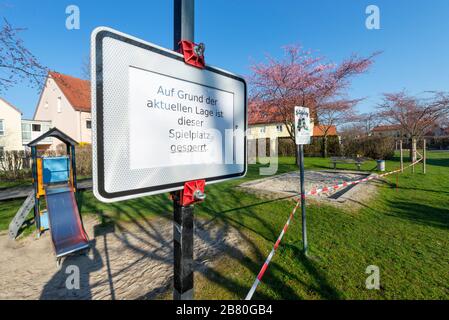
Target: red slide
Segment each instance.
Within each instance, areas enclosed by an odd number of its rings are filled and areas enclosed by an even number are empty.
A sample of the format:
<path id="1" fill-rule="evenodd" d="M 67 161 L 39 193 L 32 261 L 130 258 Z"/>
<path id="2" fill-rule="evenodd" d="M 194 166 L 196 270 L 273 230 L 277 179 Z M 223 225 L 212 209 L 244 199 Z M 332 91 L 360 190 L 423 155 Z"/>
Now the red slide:
<path id="1" fill-rule="evenodd" d="M 65 186 L 61 187 L 46 188 L 46 197 L 48 214 L 49 218 L 50 230 L 55 251 L 57 258 L 60 258 L 75 252 L 87 249 L 89 248 L 88 238 L 83 227 L 74 194 L 70 186 Z"/>

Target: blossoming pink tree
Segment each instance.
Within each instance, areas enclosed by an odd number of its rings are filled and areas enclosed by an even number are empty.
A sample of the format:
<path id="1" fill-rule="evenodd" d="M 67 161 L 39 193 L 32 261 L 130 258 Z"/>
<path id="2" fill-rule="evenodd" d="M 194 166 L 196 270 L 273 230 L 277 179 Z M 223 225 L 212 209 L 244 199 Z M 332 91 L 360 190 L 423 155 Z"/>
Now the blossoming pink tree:
<path id="1" fill-rule="evenodd" d="M 354 106 L 361 100 L 357 99 L 347 99 L 347 92 L 352 77 L 365 73 L 373 63 L 376 53 L 364 58 L 353 55 L 338 65 L 328 61 L 323 57 L 313 55 L 311 51 L 307 51 L 299 46 L 285 46 L 284 51 L 284 57 L 279 60 L 268 55 L 264 63 L 256 63 L 252 65 L 252 73 L 249 79 L 251 86 L 250 97 L 253 108 L 252 112 L 258 113 L 260 118 L 267 117 L 279 119 L 287 128 L 290 138 L 295 141 L 293 111 L 295 106 L 302 106 L 309 107 L 315 119 L 315 123 L 321 123 L 326 129 L 330 125 L 338 125 L 348 116 L 354 115 Z M 324 133 L 324 156 L 327 156 L 327 129 Z"/>
<path id="2" fill-rule="evenodd" d="M 420 139 L 438 123 L 446 121 L 449 114 L 449 94 L 444 92 L 428 92 L 424 97 L 418 97 L 411 95 L 404 91 L 396 93 L 390 93 L 384 94 L 383 102 L 379 105 L 379 115 L 387 122 L 391 124 L 400 125 L 403 131 L 412 141 L 412 147 L 410 151 L 410 156 L 413 162 L 417 160 L 416 155 L 416 141 Z"/>

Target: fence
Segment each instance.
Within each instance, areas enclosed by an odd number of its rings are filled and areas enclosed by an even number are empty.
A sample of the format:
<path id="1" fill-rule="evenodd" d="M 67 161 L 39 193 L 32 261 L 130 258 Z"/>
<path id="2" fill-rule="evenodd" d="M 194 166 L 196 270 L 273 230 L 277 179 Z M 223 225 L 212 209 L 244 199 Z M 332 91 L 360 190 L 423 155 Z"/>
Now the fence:
<path id="1" fill-rule="evenodd" d="M 24 151 L 4 151 L 0 153 L 0 179 L 5 180 L 15 180 L 17 179 L 31 177 L 31 156 L 30 152 Z"/>
<path id="2" fill-rule="evenodd" d="M 276 138 L 277 148 L 279 156 L 287 157 L 295 157 L 297 152 L 296 145 L 291 138 Z M 314 157 L 321 157 L 323 154 L 323 138 L 318 137 L 314 137 L 311 144 L 304 147 L 305 156 Z M 341 147 L 340 142 L 338 137 L 328 137 L 328 156 L 341 156 Z M 263 141 L 260 145 L 257 139 L 248 139 L 248 153 L 250 160 L 255 156 L 253 155 L 259 155 L 259 148 L 264 146 Z M 265 140 L 265 150 L 261 150 L 261 154 L 270 155 L 270 151 L 272 140 L 269 138 L 262 138 L 261 140 Z"/>
<path id="3" fill-rule="evenodd" d="M 0 181 L 11 181 L 31 179 L 32 175 L 31 170 L 32 163 L 31 152 L 22 150 L 20 151 L 5 151 L 0 154 Z M 81 176 L 90 177 L 92 172 L 92 150 L 90 145 L 85 145 L 76 147 L 76 167 L 78 175 Z M 38 156 L 50 156 L 50 157 L 67 155 L 65 148 L 57 148 L 54 150 L 38 150 Z"/>

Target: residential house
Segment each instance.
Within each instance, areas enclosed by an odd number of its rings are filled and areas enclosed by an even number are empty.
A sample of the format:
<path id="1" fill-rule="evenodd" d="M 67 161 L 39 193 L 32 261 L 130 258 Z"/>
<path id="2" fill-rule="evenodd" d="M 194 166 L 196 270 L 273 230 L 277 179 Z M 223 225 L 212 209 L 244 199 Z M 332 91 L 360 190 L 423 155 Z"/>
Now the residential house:
<path id="1" fill-rule="evenodd" d="M 52 125 L 65 133 L 80 144 L 91 144 L 92 139 L 91 134 L 91 127 L 92 123 L 91 110 L 90 81 L 84 80 L 70 76 L 55 72 L 49 72 L 34 115 L 34 120 L 39 121 L 51 121 Z M 60 142 L 54 139 L 52 144 L 47 147 L 55 148 Z"/>
<path id="2" fill-rule="evenodd" d="M 22 112 L 4 99 L 0 98 L 0 153 L 7 151 L 23 150 L 22 138 L 21 131 L 21 124 Z"/>
<path id="3" fill-rule="evenodd" d="M 42 121 L 26 120 L 22 119 L 22 112 L 10 103 L 0 97 L 0 152 L 5 151 L 22 151 L 28 143 L 48 131 L 51 127 L 51 121 Z M 51 143 L 52 139 L 47 139 L 44 143 Z"/>
<path id="4" fill-rule="evenodd" d="M 315 125 L 313 128 L 313 133 L 312 137 L 316 138 L 320 138 L 324 137 L 325 133 L 328 137 L 339 137 L 336 126 L 332 125 L 332 126 L 319 125 Z"/>
<path id="5" fill-rule="evenodd" d="M 381 125 L 373 128 L 371 134 L 372 136 L 385 137 L 392 137 L 397 138 L 406 137 L 401 126 L 402 125 Z"/>
<path id="6" fill-rule="evenodd" d="M 52 125 L 51 121 L 45 121 L 31 120 L 23 119 L 21 123 L 21 129 L 22 143 L 24 147 L 30 142 L 36 139 L 51 129 Z M 39 144 L 38 148 L 45 148 L 53 143 L 53 138 L 49 138 L 42 140 Z"/>
<path id="7" fill-rule="evenodd" d="M 289 132 L 281 117 L 275 112 L 266 111 L 263 114 L 256 109 L 254 105 L 250 103 L 249 110 L 249 116 L 248 125 L 250 138 L 254 139 L 265 138 L 289 138 L 290 136 Z M 336 126 L 330 126 L 318 125 L 314 123 L 314 119 L 311 119 L 310 125 L 313 131 L 312 138 L 318 138 L 323 137 L 326 132 L 328 136 L 338 136 L 337 130 Z"/>
<path id="8" fill-rule="evenodd" d="M 441 138 L 448 137 L 449 135 L 449 128 L 444 128 L 439 125 L 435 125 L 429 130 L 425 133 L 424 138 L 430 139 L 435 138 Z"/>

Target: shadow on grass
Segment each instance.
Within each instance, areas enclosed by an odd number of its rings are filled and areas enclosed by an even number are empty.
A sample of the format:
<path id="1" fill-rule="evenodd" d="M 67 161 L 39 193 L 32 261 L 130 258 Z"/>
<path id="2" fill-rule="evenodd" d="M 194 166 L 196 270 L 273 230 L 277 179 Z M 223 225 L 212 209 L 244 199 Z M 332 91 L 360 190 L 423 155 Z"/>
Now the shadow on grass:
<path id="1" fill-rule="evenodd" d="M 427 226 L 435 227 L 443 229 L 449 229 L 449 208 L 440 208 L 427 205 L 420 203 L 405 201 L 389 201 L 388 203 L 389 207 L 393 209 L 391 214 L 400 218 L 408 220 L 412 222 Z"/>
<path id="2" fill-rule="evenodd" d="M 448 191 L 436 190 L 420 188 L 408 187 L 399 186 L 398 189 L 399 190 L 411 190 L 421 192 L 428 192 L 442 194 L 449 194 L 449 192 Z"/>
<path id="3" fill-rule="evenodd" d="M 449 158 L 443 159 L 435 159 L 429 158 L 431 159 L 427 159 L 427 163 L 428 165 L 444 167 L 449 167 Z"/>
<path id="4" fill-rule="evenodd" d="M 290 252 L 291 255 L 297 257 L 297 262 L 303 266 L 309 276 L 313 278 L 313 284 L 309 284 L 295 277 L 296 281 L 299 281 L 303 286 L 308 288 L 308 291 L 312 291 L 318 293 L 321 298 L 329 300 L 336 300 L 342 298 L 341 293 L 334 287 L 330 283 L 327 279 L 326 275 L 320 271 L 319 265 L 310 257 L 306 257 L 303 252 L 301 248 L 295 245 L 289 244 L 284 244 L 285 250 Z M 281 298 L 286 299 L 295 299 L 295 297 L 285 296 L 285 295 Z M 275 269 L 277 269 L 278 265 L 275 265 Z"/>

